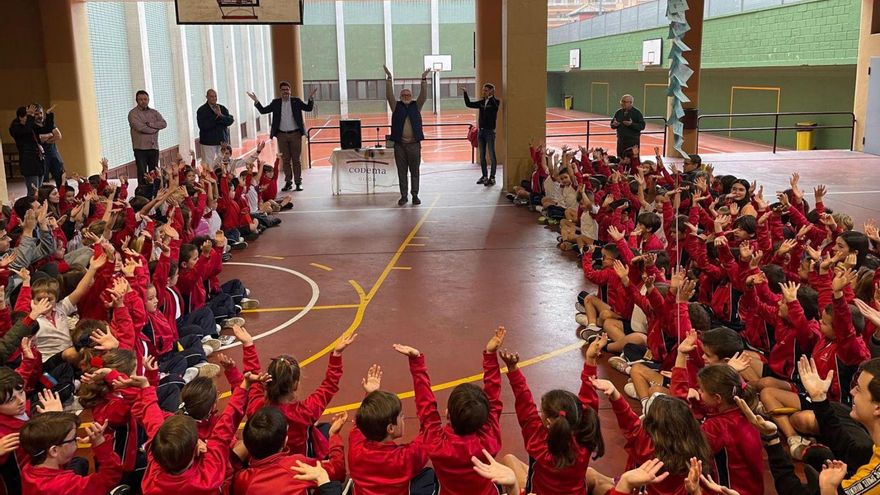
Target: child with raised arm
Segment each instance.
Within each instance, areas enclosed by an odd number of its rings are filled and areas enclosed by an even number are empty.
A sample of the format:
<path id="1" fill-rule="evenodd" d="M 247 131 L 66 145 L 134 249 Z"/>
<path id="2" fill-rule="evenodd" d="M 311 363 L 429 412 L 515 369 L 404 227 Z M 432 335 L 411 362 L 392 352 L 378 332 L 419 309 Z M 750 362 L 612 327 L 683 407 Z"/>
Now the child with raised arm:
<path id="1" fill-rule="evenodd" d="M 348 456 L 350 475 L 358 495 L 409 495 L 413 486 L 431 485 L 435 483 L 433 470 L 425 467 L 428 460 L 428 447 L 425 443 L 424 427 L 410 443 L 399 443 L 395 441 L 404 435 L 405 425 L 400 399 L 393 393 L 380 390 L 382 374 L 381 368 L 377 365 L 372 365 L 362 383 L 366 395 L 357 411 L 354 429 L 350 432 Z"/>
<path id="2" fill-rule="evenodd" d="M 425 444 L 431 446 L 428 455 L 434 466 L 441 489 L 441 495 L 497 495 L 497 489 L 492 483 L 475 473 L 470 461 L 471 456 L 480 455 L 484 449 L 495 455 L 500 449 L 501 442 L 499 420 L 502 409 L 500 397 L 500 370 L 496 353 L 507 331 L 500 326 L 489 340 L 483 353 L 484 389 L 469 383 L 456 386 L 450 395 L 447 405 L 448 425 L 443 425 L 427 372 L 423 355 L 415 348 L 394 344 L 395 350 L 409 357 L 411 372 L 413 376 L 417 412 L 425 435 Z"/>
<path id="3" fill-rule="evenodd" d="M 302 400 L 297 399 L 301 373 L 299 362 L 293 356 L 281 355 L 273 358 L 266 371 L 272 379 L 266 384 L 258 384 L 250 390 L 251 398 L 247 411 L 249 415 L 267 405 L 276 407 L 283 412 L 289 423 L 287 448 L 291 453 L 304 455 L 311 458 L 322 459 L 329 453 L 328 438 L 316 428 L 315 424 L 337 392 L 342 374 L 342 352 L 356 340 L 357 334 L 341 338 L 330 356 L 324 379 L 317 389 Z"/>
<path id="4" fill-rule="evenodd" d="M 566 390 L 551 390 L 541 397 L 540 414 L 524 376 L 517 366 L 520 355 L 502 350 L 501 357 L 508 367 L 508 376 L 516 401 L 516 412 L 530 461 L 528 465 L 511 455 L 505 456 L 504 463 L 515 471 L 519 482 L 529 492 L 569 495 L 589 493 L 585 473 L 594 482 L 597 478 L 588 468 L 590 460 L 600 457 L 605 453 L 598 415 L 598 397 L 588 378 L 596 375 L 596 365 L 600 350 L 608 341 L 604 334 L 589 345 L 581 377 L 581 387 L 578 396 Z"/>

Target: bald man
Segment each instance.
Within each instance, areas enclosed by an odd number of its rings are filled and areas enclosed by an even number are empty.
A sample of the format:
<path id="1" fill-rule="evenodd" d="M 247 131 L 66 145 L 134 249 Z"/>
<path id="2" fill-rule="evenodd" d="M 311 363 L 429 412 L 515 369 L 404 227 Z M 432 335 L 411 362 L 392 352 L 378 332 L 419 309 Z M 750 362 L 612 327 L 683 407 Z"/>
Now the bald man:
<path id="1" fill-rule="evenodd" d="M 622 159 L 625 155 L 627 149 L 640 145 L 640 132 L 645 129 L 645 123 L 643 115 L 638 109 L 633 106 L 633 97 L 627 94 L 622 96 L 620 103 L 620 107 L 614 115 L 611 124 L 611 128 L 616 130 L 617 136 L 617 156 Z"/>
<path id="2" fill-rule="evenodd" d="M 199 130 L 199 139 L 202 158 L 212 166 L 219 152 L 221 143 L 229 143 L 229 128 L 235 121 L 226 107 L 217 103 L 217 94 L 215 90 L 209 89 L 206 94 L 206 103 L 197 109 L 197 122 Z"/>

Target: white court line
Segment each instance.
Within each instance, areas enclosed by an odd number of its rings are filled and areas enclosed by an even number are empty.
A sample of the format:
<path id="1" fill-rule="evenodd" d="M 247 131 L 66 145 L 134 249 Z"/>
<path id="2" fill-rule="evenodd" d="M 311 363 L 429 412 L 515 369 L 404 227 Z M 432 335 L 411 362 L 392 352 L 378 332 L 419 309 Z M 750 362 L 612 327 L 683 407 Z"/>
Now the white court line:
<path id="1" fill-rule="evenodd" d="M 867 191 L 834 191 L 826 193 L 826 196 L 834 195 L 857 194 L 875 194 L 880 193 L 880 190 L 869 190 Z"/>
<path id="2" fill-rule="evenodd" d="M 315 138 L 323 131 L 327 129 L 320 129 L 312 136 L 310 137 Z M 328 118 L 325 123 L 321 126 L 318 127 L 325 127 L 330 123 L 332 119 L 330 118 Z"/>
<path id="3" fill-rule="evenodd" d="M 290 214 L 321 213 L 357 212 L 370 211 L 417 211 L 419 208 L 396 206 L 398 207 L 376 208 L 337 209 L 319 210 L 291 210 L 285 213 Z M 505 207 L 510 207 L 517 206 L 512 204 L 499 204 L 495 205 L 461 205 L 439 206 L 432 207 L 436 209 L 488 208 Z"/>
<path id="4" fill-rule="evenodd" d="M 300 278 L 310 285 L 312 292 L 311 298 L 307 304 L 301 310 L 288 320 L 269 330 L 253 336 L 253 340 L 258 340 L 276 333 L 286 328 L 306 315 L 317 302 L 319 295 L 319 287 L 315 281 L 303 274 L 287 268 L 271 265 L 241 262 L 228 262 L 224 265 L 233 265 L 272 269 L 292 274 Z M 236 342 L 227 346 L 221 347 L 220 351 L 242 345 L 241 342 Z"/>

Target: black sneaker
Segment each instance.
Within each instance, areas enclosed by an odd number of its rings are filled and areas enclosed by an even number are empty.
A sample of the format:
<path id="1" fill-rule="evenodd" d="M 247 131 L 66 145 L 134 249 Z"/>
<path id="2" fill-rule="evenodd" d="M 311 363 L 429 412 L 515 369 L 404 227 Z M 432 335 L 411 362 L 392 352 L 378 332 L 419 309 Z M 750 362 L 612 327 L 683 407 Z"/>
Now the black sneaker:
<path id="1" fill-rule="evenodd" d="M 407 196 L 403 196 L 398 200 L 397 204 L 400 206 L 402 206 L 408 202 L 408 198 Z"/>
<path id="2" fill-rule="evenodd" d="M 494 178 L 490 178 L 486 180 L 484 184 L 487 188 L 488 187 L 495 185 L 496 183 Z"/>
<path id="3" fill-rule="evenodd" d="M 295 191 L 303 191 L 302 185 L 300 184 L 296 184 Z"/>
<path id="4" fill-rule="evenodd" d="M 412 201 L 413 205 L 420 205 L 421 203 L 421 201 L 417 195 L 413 195 Z"/>
<path id="5" fill-rule="evenodd" d="M 286 182 L 284 187 L 282 189 L 283 192 L 290 191 L 292 190 L 292 183 L 290 182 Z"/>
<path id="6" fill-rule="evenodd" d="M 485 184 L 487 181 L 488 180 L 487 177 L 483 176 L 475 183 L 478 184 Z"/>
<path id="7" fill-rule="evenodd" d="M 259 234 L 255 232 L 250 232 L 244 236 L 246 240 L 247 241 L 251 242 L 255 241 L 259 238 Z"/>

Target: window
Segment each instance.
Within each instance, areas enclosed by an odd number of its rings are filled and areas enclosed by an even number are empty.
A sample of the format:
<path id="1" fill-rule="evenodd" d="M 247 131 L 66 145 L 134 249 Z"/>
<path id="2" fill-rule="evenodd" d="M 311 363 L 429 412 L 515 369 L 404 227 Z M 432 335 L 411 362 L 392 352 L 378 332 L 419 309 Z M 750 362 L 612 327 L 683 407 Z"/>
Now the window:
<path id="1" fill-rule="evenodd" d="M 304 91 L 307 95 L 312 89 L 317 89 L 315 96 L 316 101 L 339 101 L 339 83 L 335 80 L 330 81 L 305 81 L 303 85 L 304 87 Z"/>
<path id="2" fill-rule="evenodd" d="M 461 97 L 459 90 L 459 86 L 465 86 L 469 96 L 479 98 L 480 94 L 476 91 L 475 86 L 476 83 L 474 78 L 441 78 L 441 91 L 440 93 L 442 98 L 457 98 Z"/>
<path id="3" fill-rule="evenodd" d="M 385 80 L 348 80 L 347 84 L 349 100 L 381 100 L 385 99 Z"/>

